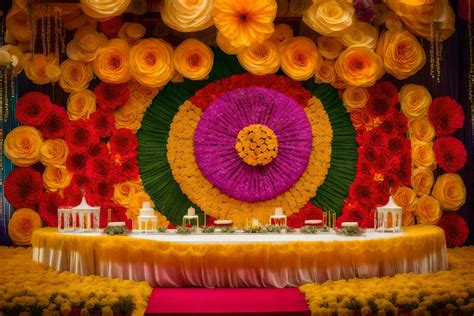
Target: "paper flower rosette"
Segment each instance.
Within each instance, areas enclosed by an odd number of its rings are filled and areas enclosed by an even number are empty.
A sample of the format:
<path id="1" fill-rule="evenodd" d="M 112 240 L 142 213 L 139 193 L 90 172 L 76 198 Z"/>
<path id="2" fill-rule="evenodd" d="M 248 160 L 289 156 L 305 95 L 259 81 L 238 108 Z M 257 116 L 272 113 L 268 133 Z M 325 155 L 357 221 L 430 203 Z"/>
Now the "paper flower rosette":
<path id="1" fill-rule="evenodd" d="M 309 201 L 320 207 L 328 209 L 340 209 L 354 177 L 357 157 L 357 145 L 353 128 L 349 116 L 345 111 L 336 90 L 327 85 L 316 85 L 314 81 L 298 82 L 281 75 L 256 76 L 246 73 L 233 56 L 226 55 L 216 49 L 214 66 L 207 80 L 199 81 L 184 80 L 180 83 L 169 83 L 158 95 L 146 113 L 139 133 L 139 160 L 141 175 L 146 190 L 154 199 L 157 207 L 171 222 L 179 223 L 190 204 L 198 208 L 198 213 L 203 212 L 217 219 L 230 219 L 239 227 L 254 217 L 265 223 L 276 207 L 282 207 L 287 216 L 298 212 Z"/>

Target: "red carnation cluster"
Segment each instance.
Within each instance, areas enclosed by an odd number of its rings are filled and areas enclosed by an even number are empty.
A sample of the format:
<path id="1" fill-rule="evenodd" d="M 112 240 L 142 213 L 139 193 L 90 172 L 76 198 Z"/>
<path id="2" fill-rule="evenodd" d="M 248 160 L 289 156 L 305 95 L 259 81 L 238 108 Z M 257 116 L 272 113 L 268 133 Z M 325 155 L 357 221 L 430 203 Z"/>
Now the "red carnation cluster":
<path id="1" fill-rule="evenodd" d="M 433 147 L 438 165 L 447 172 L 451 173 L 455 173 L 465 165 L 467 158 L 467 152 L 463 143 L 458 139 L 453 137 L 447 136 L 449 137 L 444 136 L 437 139 L 435 142 Z"/>
<path id="2" fill-rule="evenodd" d="M 302 87 L 301 82 L 295 81 L 287 77 L 271 74 L 269 75 L 257 76 L 247 73 L 242 74 L 237 74 L 225 79 L 220 80 L 208 85 L 198 91 L 189 99 L 192 104 L 204 110 L 215 100 L 227 91 L 251 86 L 254 87 L 266 87 L 280 92 L 290 97 L 299 103 L 303 107 L 307 106 L 309 100 L 312 96 L 310 92 Z"/>
<path id="3" fill-rule="evenodd" d="M 35 209 L 40 196 L 42 192 L 43 184 L 42 177 L 40 173 L 31 167 L 18 167 L 11 171 L 6 178 L 4 186 L 4 191 L 5 197 L 11 205 L 17 209 L 20 208 L 31 208 Z"/>
<path id="4" fill-rule="evenodd" d="M 112 157 L 117 158 L 121 161 L 123 161 L 127 159 L 136 157 L 137 155 L 138 139 L 136 135 L 129 129 L 123 128 L 116 130 L 110 139 L 110 148 Z"/>
<path id="5" fill-rule="evenodd" d="M 18 120 L 24 125 L 38 127 L 43 124 L 52 111 L 53 105 L 49 97 L 43 93 L 35 92 L 29 92 L 21 97 L 16 104 L 16 116 Z"/>
<path id="6" fill-rule="evenodd" d="M 46 224 L 51 227 L 58 227 L 58 211 L 57 211 L 60 206 L 64 206 L 64 201 L 63 197 L 59 193 L 55 192 L 44 192 L 41 196 L 38 207 L 39 213 L 41 217 Z"/>
<path id="7" fill-rule="evenodd" d="M 100 109 L 107 112 L 111 112 L 122 106 L 127 103 L 129 98 L 130 94 L 129 88 L 127 83 L 117 84 L 113 84 L 104 82 L 100 82 L 94 89 L 94 93 L 96 96 L 96 102 L 99 106 Z"/>
<path id="8" fill-rule="evenodd" d="M 64 136 L 69 122 L 67 113 L 63 108 L 57 105 L 53 105 L 49 114 L 43 122 L 39 127 L 39 129 L 43 136 L 51 139 L 60 138 Z"/>
<path id="9" fill-rule="evenodd" d="M 86 152 L 90 146 L 98 142 L 99 138 L 96 133 L 90 122 L 85 120 L 76 120 L 69 124 L 66 131 L 65 140 L 71 152 Z"/>
<path id="10" fill-rule="evenodd" d="M 90 117 L 90 121 L 98 136 L 103 138 L 111 135 L 115 128 L 115 119 L 112 112 L 108 112 L 103 110 L 96 110 Z"/>
<path id="11" fill-rule="evenodd" d="M 433 100 L 429 108 L 428 115 L 429 119 L 433 126 L 437 135 L 440 136 L 444 136 L 453 134 L 456 130 L 462 127 L 464 122 L 464 113 L 462 108 L 460 104 L 455 100 L 447 96 L 443 96 L 437 98 Z"/>
<path id="12" fill-rule="evenodd" d="M 303 208 L 302 208 L 296 213 L 288 217 L 287 221 L 287 225 L 290 227 L 296 228 L 300 228 L 306 224 L 303 223 L 307 220 L 322 220 L 323 218 L 323 213 L 321 209 L 314 205 L 313 205 L 309 200 Z"/>
<path id="13" fill-rule="evenodd" d="M 469 228 L 466 222 L 463 217 L 458 214 L 454 212 L 450 212 L 444 214 L 438 222 L 437 226 L 441 227 L 444 231 L 447 244 L 448 247 L 456 247 L 463 246 L 467 239 L 469 234 Z"/>

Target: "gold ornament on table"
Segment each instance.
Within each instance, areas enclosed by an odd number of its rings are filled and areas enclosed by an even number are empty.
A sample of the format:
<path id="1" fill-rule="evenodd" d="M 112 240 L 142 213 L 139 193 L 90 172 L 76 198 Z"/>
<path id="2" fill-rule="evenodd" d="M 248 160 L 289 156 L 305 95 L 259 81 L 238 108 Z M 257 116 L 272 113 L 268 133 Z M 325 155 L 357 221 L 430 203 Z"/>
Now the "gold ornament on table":
<path id="1" fill-rule="evenodd" d="M 336 222 L 337 218 L 336 212 L 331 211 L 333 210 L 329 210 L 327 211 L 323 211 L 323 226 L 333 228 L 336 226 Z"/>

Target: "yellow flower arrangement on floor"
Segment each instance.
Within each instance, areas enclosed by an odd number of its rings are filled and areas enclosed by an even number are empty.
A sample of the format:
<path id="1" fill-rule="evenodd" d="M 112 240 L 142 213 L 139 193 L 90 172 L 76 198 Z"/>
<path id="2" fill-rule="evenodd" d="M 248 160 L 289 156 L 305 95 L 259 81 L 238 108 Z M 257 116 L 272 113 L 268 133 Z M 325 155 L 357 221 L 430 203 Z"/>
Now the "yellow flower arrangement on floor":
<path id="1" fill-rule="evenodd" d="M 130 312 L 135 308 L 134 315 L 142 315 L 146 306 L 152 288 L 145 282 L 134 282 L 126 280 L 111 279 L 94 276 L 81 276 L 68 272 L 57 272 L 31 260 L 32 254 L 32 249 L 0 247 L 0 306 L 0 314 L 9 315 L 14 311 L 24 312 L 31 311 L 37 311 L 43 315 L 68 315 L 72 309 L 81 309 L 81 315 L 88 315 L 93 312 L 102 312 L 102 315 L 112 315 L 114 311 L 119 312 L 119 304 L 126 305 Z"/>
<path id="2" fill-rule="evenodd" d="M 300 289 L 305 296 L 313 315 L 354 315 L 355 311 L 360 311 L 362 315 L 381 315 L 396 314 L 403 311 L 411 311 L 413 315 L 430 315 L 433 311 L 446 310 L 450 315 L 469 314 L 474 313 L 474 271 L 472 267 L 474 263 L 474 247 L 465 247 L 447 250 L 450 270 L 418 275 L 413 273 L 403 274 L 398 274 L 392 277 L 330 281 L 320 284 L 309 284 L 301 286 Z"/>

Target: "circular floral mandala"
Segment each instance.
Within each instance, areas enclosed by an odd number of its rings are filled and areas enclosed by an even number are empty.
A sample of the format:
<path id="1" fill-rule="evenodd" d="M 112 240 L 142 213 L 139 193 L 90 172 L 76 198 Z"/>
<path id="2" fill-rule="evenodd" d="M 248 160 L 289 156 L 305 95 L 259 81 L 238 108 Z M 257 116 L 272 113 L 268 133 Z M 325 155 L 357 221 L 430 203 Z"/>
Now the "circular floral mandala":
<path id="1" fill-rule="evenodd" d="M 269 200 L 288 190 L 301 176 L 307 166 L 312 147 L 312 133 L 310 124 L 302 107 L 293 99 L 277 91 L 266 88 L 252 87 L 233 90 L 219 97 L 204 112 L 195 131 L 194 142 L 194 152 L 198 166 L 205 177 L 222 192 L 235 199 L 248 202 L 253 202 Z M 273 134 L 278 141 L 278 154 L 264 165 L 260 165 L 246 162 L 241 158 L 235 148 L 239 133 L 249 127 L 257 124 L 263 126 Z M 248 149 L 257 149 L 260 145 L 264 146 L 264 140 L 260 139 L 260 143 L 248 143 Z M 259 150 L 258 154 L 266 154 Z"/>

